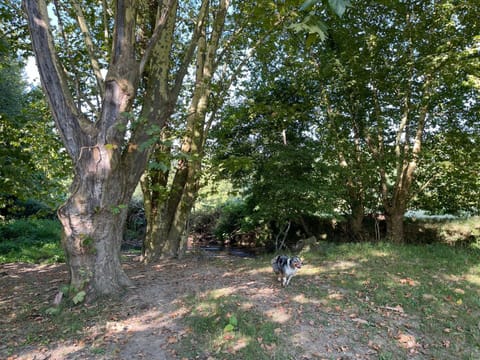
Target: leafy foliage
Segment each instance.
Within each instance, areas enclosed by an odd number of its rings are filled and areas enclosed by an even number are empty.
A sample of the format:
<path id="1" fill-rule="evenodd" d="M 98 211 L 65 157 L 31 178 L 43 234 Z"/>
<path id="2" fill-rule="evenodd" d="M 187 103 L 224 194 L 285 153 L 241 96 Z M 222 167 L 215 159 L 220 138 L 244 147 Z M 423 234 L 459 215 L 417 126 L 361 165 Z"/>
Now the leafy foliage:
<path id="1" fill-rule="evenodd" d="M 48 263 L 61 262 L 65 260 L 63 250 L 60 245 L 61 228 L 60 224 L 57 220 L 37 219 L 21 219 L 2 223 L 0 223 L 0 263 L 13 262 L 18 262 L 18 261 L 35 263 L 48 262 Z"/>
<path id="2" fill-rule="evenodd" d="M 478 43 L 478 23 L 472 19 L 474 4 L 468 1 L 457 7 L 447 2 L 442 4 L 396 3 L 359 3 L 352 7 L 346 2 L 330 2 L 337 15 L 326 12 L 313 1 L 306 1 L 301 9 L 310 11 L 305 21 L 318 25 L 317 19 L 321 17 L 326 25 L 320 31 L 326 31 L 325 39 L 300 38 L 298 32 L 279 37 L 277 46 L 270 45 L 270 56 L 259 53 L 251 70 L 253 75 L 244 89 L 238 90 L 237 102 L 222 113 L 222 121 L 213 132 L 213 163 L 220 176 L 229 178 L 244 195 L 254 218 L 259 221 L 275 221 L 279 224 L 308 214 L 339 213 L 353 216 L 355 210 L 360 220 L 367 213 L 398 211 L 402 214 L 409 206 L 441 211 L 478 211 L 478 138 L 478 89 L 472 79 L 478 68 L 478 59 L 471 55 Z M 297 23 L 294 30 L 302 30 Z"/>
<path id="3" fill-rule="evenodd" d="M 21 200 L 34 199 L 54 208 L 63 199 L 66 189 L 70 164 L 66 154 L 59 142 L 41 90 L 37 88 L 30 88 L 22 79 L 22 65 L 12 57 L 5 54 L 0 54 L 4 60 L 0 66 L 0 209 L 14 206 L 17 199 Z"/>

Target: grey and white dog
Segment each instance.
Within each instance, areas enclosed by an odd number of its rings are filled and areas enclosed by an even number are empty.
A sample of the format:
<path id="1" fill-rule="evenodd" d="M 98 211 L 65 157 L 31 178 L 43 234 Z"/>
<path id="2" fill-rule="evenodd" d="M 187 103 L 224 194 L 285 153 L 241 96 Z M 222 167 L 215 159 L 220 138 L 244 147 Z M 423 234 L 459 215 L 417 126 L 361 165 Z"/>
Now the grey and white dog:
<path id="1" fill-rule="evenodd" d="M 278 280 L 282 282 L 282 286 L 285 287 L 288 285 L 292 277 L 296 274 L 297 270 L 301 268 L 302 262 L 300 258 L 296 256 L 294 257 L 289 257 L 285 255 L 279 255 L 272 259 L 271 263 L 273 270 L 278 277 Z"/>

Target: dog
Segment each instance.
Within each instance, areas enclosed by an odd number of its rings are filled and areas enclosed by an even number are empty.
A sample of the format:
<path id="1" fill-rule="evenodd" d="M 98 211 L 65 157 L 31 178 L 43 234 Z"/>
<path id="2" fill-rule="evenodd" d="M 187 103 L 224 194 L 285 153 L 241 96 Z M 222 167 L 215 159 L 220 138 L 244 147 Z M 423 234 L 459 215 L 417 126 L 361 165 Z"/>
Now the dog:
<path id="1" fill-rule="evenodd" d="M 282 282 L 282 286 L 287 287 L 291 279 L 302 266 L 302 262 L 300 258 L 296 256 L 294 257 L 289 257 L 285 255 L 279 255 L 272 259 L 271 264 L 274 272 L 279 276 L 278 280 Z"/>

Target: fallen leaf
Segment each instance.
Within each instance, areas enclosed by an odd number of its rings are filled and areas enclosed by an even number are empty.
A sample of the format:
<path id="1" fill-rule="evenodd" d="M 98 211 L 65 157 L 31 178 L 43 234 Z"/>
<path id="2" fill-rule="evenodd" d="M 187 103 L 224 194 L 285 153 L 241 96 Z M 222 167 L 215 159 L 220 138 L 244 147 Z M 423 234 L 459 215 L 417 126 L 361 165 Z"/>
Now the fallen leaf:
<path id="1" fill-rule="evenodd" d="M 408 277 L 406 278 L 404 278 L 400 279 L 400 283 L 402 284 L 406 284 L 410 286 L 416 286 L 416 281 Z"/>
<path id="2" fill-rule="evenodd" d="M 368 321 L 360 318 L 353 318 L 352 321 L 358 323 L 366 325 L 370 324 L 369 323 Z"/>
<path id="3" fill-rule="evenodd" d="M 409 349 L 413 348 L 417 346 L 416 340 L 414 336 L 409 334 L 400 333 L 397 335 L 397 339 L 400 344 L 403 348 Z"/>
<path id="4" fill-rule="evenodd" d="M 223 336 L 224 340 L 232 340 L 234 337 L 235 336 L 230 333 L 227 333 Z"/>
<path id="5" fill-rule="evenodd" d="M 170 344 L 177 343 L 178 341 L 178 339 L 174 336 L 170 336 L 169 338 L 168 336 L 167 342 Z"/>

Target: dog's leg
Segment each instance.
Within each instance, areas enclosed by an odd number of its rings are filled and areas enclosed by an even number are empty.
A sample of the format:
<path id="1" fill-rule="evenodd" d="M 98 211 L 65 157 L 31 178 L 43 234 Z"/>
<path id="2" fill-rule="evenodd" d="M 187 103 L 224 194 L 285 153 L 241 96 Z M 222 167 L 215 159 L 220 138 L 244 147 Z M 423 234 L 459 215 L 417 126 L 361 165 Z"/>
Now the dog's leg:
<path id="1" fill-rule="evenodd" d="M 288 285 L 287 278 L 285 275 L 283 278 L 282 276 L 282 286 L 285 287 Z"/>
<path id="2" fill-rule="evenodd" d="M 284 285 L 285 287 L 289 285 L 290 279 L 292 278 L 291 274 L 290 276 L 287 276 L 286 279 L 286 284 Z"/>

